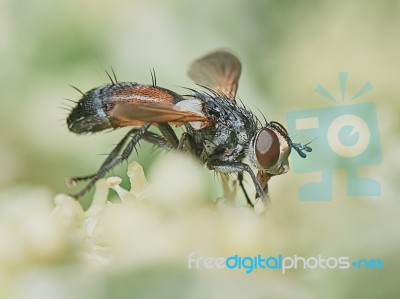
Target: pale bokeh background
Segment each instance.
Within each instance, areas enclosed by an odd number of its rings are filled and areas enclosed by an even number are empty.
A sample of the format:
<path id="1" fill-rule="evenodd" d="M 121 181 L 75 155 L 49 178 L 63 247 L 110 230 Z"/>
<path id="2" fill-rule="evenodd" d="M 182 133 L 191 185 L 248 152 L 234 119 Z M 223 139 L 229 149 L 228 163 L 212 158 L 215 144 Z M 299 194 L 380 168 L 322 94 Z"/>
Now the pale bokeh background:
<path id="1" fill-rule="evenodd" d="M 67 267 L 53 267 L 52 260 L 45 260 L 46 270 L 40 270 L 46 287 L 53 288 L 64 298 L 59 288 L 68 290 L 77 283 L 84 290 L 92 291 L 92 298 L 100 298 L 96 288 L 101 284 L 104 298 L 116 294 L 152 292 L 152 299 L 158 291 L 171 298 L 221 298 L 231 296 L 254 298 L 294 298 L 397 297 L 400 291 L 397 281 L 400 249 L 398 188 L 400 159 L 397 153 L 399 146 L 399 101 L 400 5 L 398 1 L 180 1 L 70 1 L 0 1 L 0 99 L 0 194 L 3 209 L 13 200 L 22 199 L 32 202 L 53 198 L 56 193 L 69 192 L 63 181 L 67 175 L 86 174 L 96 169 L 115 143 L 123 136 L 124 130 L 91 136 L 77 136 L 69 132 L 63 122 L 68 112 L 60 108 L 68 104 L 64 98 L 79 100 L 79 94 L 67 85 L 72 84 L 85 91 L 109 81 L 103 71 L 113 66 L 120 81 L 151 82 L 149 68 L 155 68 L 159 85 L 180 92 L 183 86 L 193 86 L 185 73 L 191 60 L 217 48 L 229 48 L 240 57 L 244 67 L 237 95 L 250 107 L 258 107 L 267 118 L 284 122 L 286 112 L 324 106 L 327 102 L 313 90 L 319 82 L 330 91 L 339 93 L 337 74 L 340 70 L 349 72 L 348 93 L 353 93 L 369 80 L 375 88 L 359 101 L 374 101 L 377 106 L 383 159 L 383 163 L 370 168 L 367 173 L 381 182 L 383 194 L 377 198 L 353 199 L 345 195 L 345 172 L 337 171 L 334 175 L 334 201 L 326 203 L 306 203 L 298 201 L 296 191 L 307 178 L 291 173 L 275 179 L 270 186 L 274 205 L 269 221 L 256 224 L 257 229 L 265 230 L 265 234 L 256 235 L 264 242 L 253 242 L 247 251 L 238 245 L 247 239 L 234 234 L 248 219 L 239 217 L 225 226 L 216 220 L 218 234 L 214 235 L 205 217 L 196 218 L 196 224 L 186 219 L 184 225 L 211 234 L 204 242 L 211 242 L 202 252 L 192 242 L 183 249 L 181 258 L 165 259 L 158 263 L 112 271 L 82 278 L 74 277 Z M 191 272 L 186 269 L 187 253 L 198 250 L 203 255 L 230 255 L 238 248 L 245 254 L 259 254 L 347 255 L 357 258 L 381 258 L 384 262 L 384 270 L 312 271 L 294 271 L 287 275 L 259 271 L 254 276 L 226 271 Z M 6 290 L 22 286 L 26 287 L 23 299 L 29 297 L 36 284 L 26 277 L 22 266 Z M 158 154 L 149 152 L 143 143 L 140 158 L 147 174 Z M 207 175 L 208 197 L 214 198 L 221 193 L 217 183 Z M 227 246 L 214 245 L 215 239 L 226 234 L 231 236 Z M 61 246 L 56 264 L 69 265 L 69 258 L 63 258 Z M 126 178 L 126 163 L 112 173 Z M 247 223 L 244 229 L 247 235 L 252 234 L 253 227 Z M 214 297 L 205 296 L 207 287 L 214 290 Z M 82 200 L 86 208 L 93 192 Z M 166 176 L 171 177 L 170 168 L 165 168 Z M 52 271 L 64 278 L 57 280 Z M 178 235 L 174 242 L 183 242 Z M 54 277 L 54 284 L 46 278 Z M 43 266 L 40 258 L 36 265 Z M 16 206 L 24 211 L 24 205 Z"/>

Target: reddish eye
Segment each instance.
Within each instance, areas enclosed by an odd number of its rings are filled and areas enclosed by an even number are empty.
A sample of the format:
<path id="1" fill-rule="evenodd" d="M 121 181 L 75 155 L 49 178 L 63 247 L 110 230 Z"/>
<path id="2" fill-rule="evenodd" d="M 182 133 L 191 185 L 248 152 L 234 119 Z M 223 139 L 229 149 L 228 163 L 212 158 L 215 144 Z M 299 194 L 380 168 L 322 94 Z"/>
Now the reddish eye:
<path id="1" fill-rule="evenodd" d="M 258 163 L 265 169 L 267 169 L 274 165 L 278 160 L 280 153 L 280 144 L 277 136 L 275 132 L 267 128 L 263 128 L 259 133 L 256 140 L 255 145 L 255 152 Z"/>

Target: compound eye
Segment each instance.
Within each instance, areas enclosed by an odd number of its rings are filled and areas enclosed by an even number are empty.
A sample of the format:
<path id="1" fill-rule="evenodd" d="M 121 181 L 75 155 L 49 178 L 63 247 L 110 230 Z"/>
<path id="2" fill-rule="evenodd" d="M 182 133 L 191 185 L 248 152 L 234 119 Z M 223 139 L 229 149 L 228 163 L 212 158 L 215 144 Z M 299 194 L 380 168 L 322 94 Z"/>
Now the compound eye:
<path id="1" fill-rule="evenodd" d="M 263 128 L 265 129 L 260 130 L 255 143 L 255 153 L 257 160 L 261 167 L 267 169 L 271 167 L 278 161 L 280 153 L 280 145 L 279 140 L 275 132 L 267 128 Z"/>

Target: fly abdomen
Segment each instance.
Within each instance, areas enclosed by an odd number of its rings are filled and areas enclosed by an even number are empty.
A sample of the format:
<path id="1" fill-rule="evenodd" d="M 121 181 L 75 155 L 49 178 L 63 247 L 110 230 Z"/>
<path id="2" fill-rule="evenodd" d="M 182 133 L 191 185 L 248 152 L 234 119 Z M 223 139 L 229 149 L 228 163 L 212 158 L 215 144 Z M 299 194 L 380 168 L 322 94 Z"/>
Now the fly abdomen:
<path id="1" fill-rule="evenodd" d="M 93 133 L 112 128 L 116 128 L 124 126 L 131 126 L 142 125 L 145 123 L 139 120 L 137 121 L 127 120 L 111 114 L 111 112 L 116 104 L 126 103 L 137 104 L 165 103 L 174 104 L 182 100 L 178 94 L 163 88 L 151 85 L 143 85 L 132 82 L 121 82 L 113 84 L 108 84 L 91 90 L 86 93 L 71 112 L 67 120 L 67 124 L 70 131 L 78 134 Z"/>
<path id="2" fill-rule="evenodd" d="M 110 90 L 112 86 L 106 85 L 101 87 L 90 90 L 84 95 L 73 109 L 67 119 L 68 130 L 77 134 L 94 133 L 112 127 L 107 112 L 107 104 L 112 102 L 110 98 L 111 94 Z"/>

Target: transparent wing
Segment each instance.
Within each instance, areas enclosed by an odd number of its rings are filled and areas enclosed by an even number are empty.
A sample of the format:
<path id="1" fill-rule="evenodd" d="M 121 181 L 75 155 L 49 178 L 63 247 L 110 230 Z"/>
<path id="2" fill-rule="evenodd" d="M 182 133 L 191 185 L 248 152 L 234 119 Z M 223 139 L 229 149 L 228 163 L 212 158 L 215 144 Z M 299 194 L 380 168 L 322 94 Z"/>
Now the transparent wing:
<path id="1" fill-rule="evenodd" d="M 194 61 L 191 65 L 188 71 L 188 76 L 197 84 L 210 88 L 218 93 L 231 99 L 235 98 L 238 86 L 238 82 L 241 74 L 241 63 L 234 55 L 226 51 L 220 50 L 211 53 Z"/>

